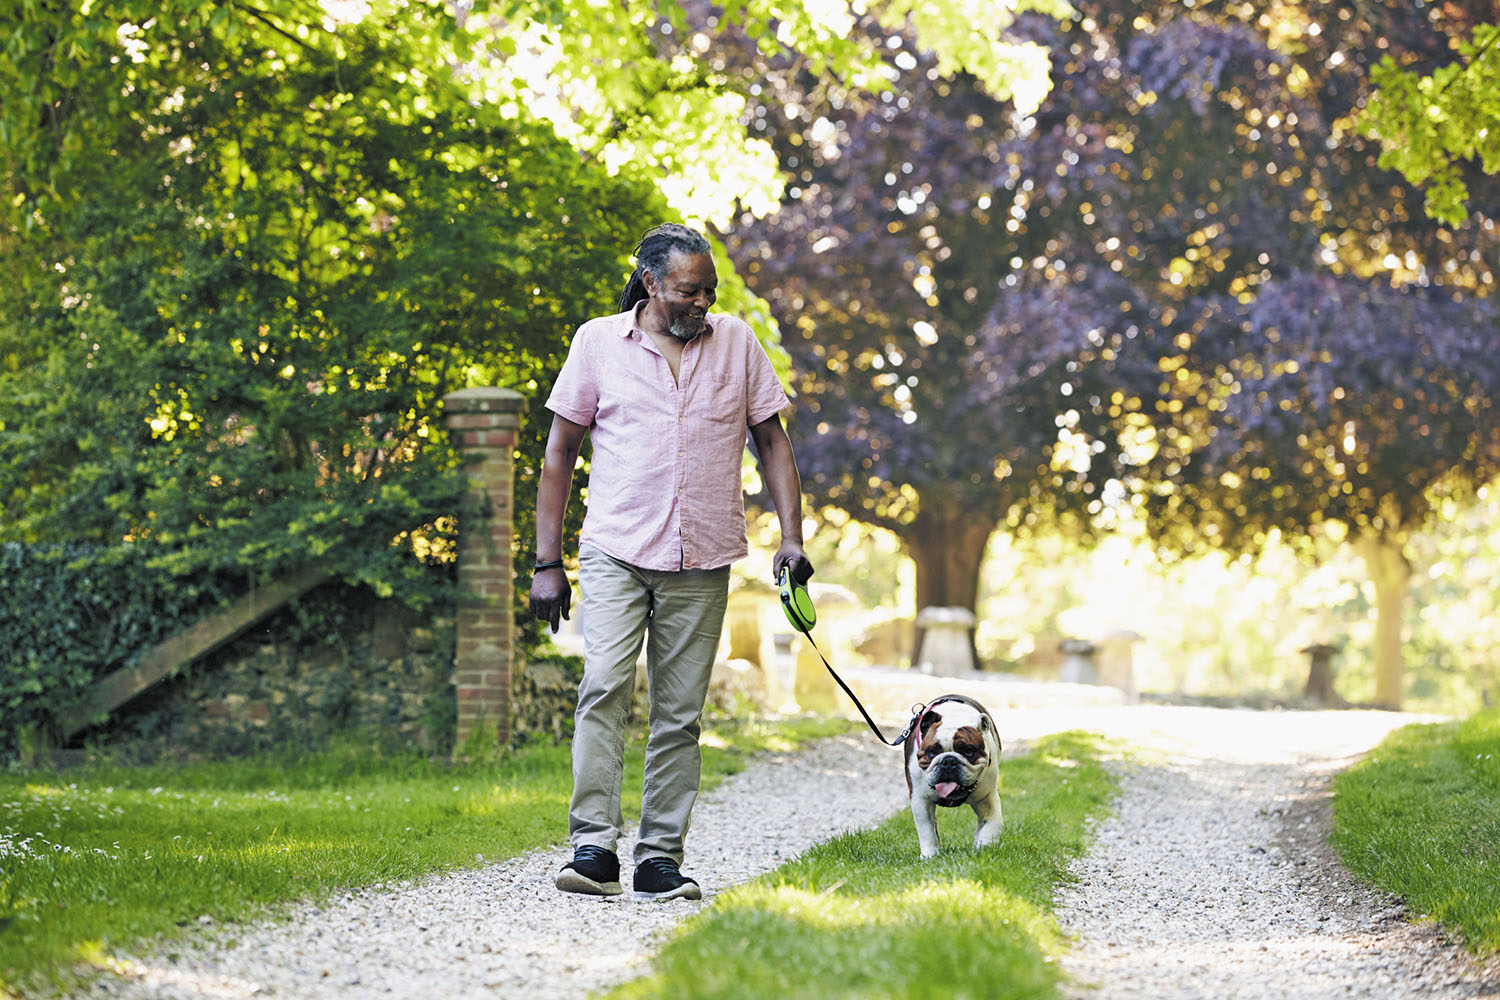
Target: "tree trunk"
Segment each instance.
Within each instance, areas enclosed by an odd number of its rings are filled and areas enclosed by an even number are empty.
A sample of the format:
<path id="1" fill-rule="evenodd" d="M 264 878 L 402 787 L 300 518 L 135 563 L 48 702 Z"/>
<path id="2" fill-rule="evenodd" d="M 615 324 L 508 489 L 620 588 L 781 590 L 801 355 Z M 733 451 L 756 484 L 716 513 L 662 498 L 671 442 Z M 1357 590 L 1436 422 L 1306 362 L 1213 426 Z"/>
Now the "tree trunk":
<path id="1" fill-rule="evenodd" d="M 915 566 L 916 612 L 928 607 L 962 607 L 976 612 L 980 567 L 989 539 L 999 521 L 989 514 L 928 501 L 924 496 L 919 514 L 902 535 Z M 920 655 L 924 630 L 916 630 L 913 663 Z M 971 630 L 970 642 L 973 647 L 974 635 Z M 976 665 L 979 659 L 974 649 Z"/>
<path id="2" fill-rule="evenodd" d="M 1332 658 L 1337 649 L 1329 645 L 1319 644 L 1303 650 L 1310 656 L 1309 672 L 1303 698 L 1323 706 L 1341 706 L 1345 703 L 1337 694 L 1334 688 Z"/>
<path id="3" fill-rule="evenodd" d="M 1411 565 L 1405 555 L 1403 540 L 1383 533 L 1362 536 L 1359 547 L 1376 591 L 1376 618 L 1374 664 L 1376 685 L 1374 701 L 1379 705 L 1393 709 L 1401 708 L 1404 693 L 1403 626 Z"/>

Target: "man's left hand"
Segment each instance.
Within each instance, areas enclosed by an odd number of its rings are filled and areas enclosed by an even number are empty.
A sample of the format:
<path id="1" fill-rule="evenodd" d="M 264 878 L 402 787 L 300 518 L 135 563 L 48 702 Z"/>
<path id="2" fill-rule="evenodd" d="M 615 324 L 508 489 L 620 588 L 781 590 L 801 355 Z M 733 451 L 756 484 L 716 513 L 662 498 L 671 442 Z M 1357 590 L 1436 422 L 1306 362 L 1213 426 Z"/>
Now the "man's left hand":
<path id="1" fill-rule="evenodd" d="M 779 584 L 782 567 L 789 565 L 792 577 L 798 584 L 804 584 L 814 573 L 814 568 L 800 544 L 792 542 L 783 542 L 773 560 L 773 579 Z"/>

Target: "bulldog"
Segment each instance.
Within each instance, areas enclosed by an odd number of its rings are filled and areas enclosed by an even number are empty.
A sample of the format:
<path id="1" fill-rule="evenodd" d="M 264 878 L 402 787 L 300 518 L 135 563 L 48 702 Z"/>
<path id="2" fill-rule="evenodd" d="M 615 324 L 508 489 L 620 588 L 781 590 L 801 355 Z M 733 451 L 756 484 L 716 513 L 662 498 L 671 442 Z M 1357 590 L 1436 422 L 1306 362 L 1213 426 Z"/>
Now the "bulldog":
<path id="1" fill-rule="evenodd" d="M 1002 745 L 994 722 L 986 709 L 975 700 L 956 694 L 945 695 L 921 709 L 903 748 L 910 802 L 922 857 L 933 857 L 939 852 L 940 844 L 935 816 L 936 806 L 970 805 L 979 819 L 973 843 L 977 849 L 998 842 L 1003 824 L 998 789 L 998 761 Z"/>

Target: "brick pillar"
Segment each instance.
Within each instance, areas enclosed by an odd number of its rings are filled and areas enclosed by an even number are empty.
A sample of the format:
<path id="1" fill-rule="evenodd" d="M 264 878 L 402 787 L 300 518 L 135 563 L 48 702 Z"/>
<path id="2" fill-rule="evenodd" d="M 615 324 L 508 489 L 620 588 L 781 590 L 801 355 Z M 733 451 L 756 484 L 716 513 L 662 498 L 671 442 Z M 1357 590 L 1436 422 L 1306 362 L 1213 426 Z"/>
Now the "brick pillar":
<path id="1" fill-rule="evenodd" d="M 457 620 L 457 752 L 461 750 L 472 733 L 485 743 L 493 736 L 501 746 L 509 741 L 512 729 L 511 698 L 515 657 L 513 617 L 513 526 L 514 450 L 526 400 L 521 394 L 501 388 L 483 387 L 458 391 L 444 396 L 446 421 L 455 443 L 463 450 L 470 480 L 462 504 L 459 528 L 459 602 Z"/>

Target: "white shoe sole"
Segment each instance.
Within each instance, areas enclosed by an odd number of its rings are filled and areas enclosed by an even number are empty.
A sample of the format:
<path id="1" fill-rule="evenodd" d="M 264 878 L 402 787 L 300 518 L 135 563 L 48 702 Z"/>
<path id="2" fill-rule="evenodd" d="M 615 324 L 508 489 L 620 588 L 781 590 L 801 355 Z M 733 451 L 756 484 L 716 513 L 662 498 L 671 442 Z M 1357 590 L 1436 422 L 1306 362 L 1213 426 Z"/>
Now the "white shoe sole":
<path id="1" fill-rule="evenodd" d="M 662 901 L 676 899 L 700 900 L 702 896 L 700 887 L 693 883 L 687 883 L 667 892 L 655 893 L 642 892 L 638 890 L 634 892 L 634 899 L 641 901 Z"/>
<path id="2" fill-rule="evenodd" d="M 564 869 L 557 876 L 555 882 L 556 888 L 565 892 L 597 896 L 615 896 L 624 893 L 620 882 L 596 882 L 583 876 L 571 869 Z"/>

